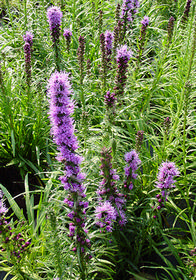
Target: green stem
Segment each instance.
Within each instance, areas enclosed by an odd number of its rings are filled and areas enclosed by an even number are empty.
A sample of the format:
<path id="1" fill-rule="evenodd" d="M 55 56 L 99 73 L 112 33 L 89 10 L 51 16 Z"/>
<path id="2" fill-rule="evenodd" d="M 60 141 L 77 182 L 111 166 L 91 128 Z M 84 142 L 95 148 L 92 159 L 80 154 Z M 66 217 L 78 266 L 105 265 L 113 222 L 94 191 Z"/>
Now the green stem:
<path id="1" fill-rule="evenodd" d="M 191 57 L 190 57 L 188 69 L 187 74 L 185 81 L 188 81 L 189 80 L 192 68 L 193 61 L 195 53 L 196 45 L 196 17 L 195 19 L 194 30 L 192 46 Z M 175 117 L 175 122 L 172 130 L 173 130 L 175 134 L 175 131 L 178 126 L 179 122 L 179 117 L 181 113 L 183 105 L 185 93 L 186 86 L 186 82 L 185 83 L 181 93 L 180 98 L 179 106 Z M 171 134 L 169 140 L 170 144 L 171 143 L 174 137 L 174 134 Z M 187 48 L 187 52 L 189 51 Z"/>
<path id="2" fill-rule="evenodd" d="M 189 201 L 189 193 L 187 183 L 187 165 L 186 167 L 187 155 L 186 143 L 187 135 L 186 128 L 187 124 L 188 108 L 189 97 L 191 89 L 189 82 L 187 82 L 185 86 L 185 90 L 184 107 L 184 113 L 183 130 L 183 138 L 182 151 L 183 155 L 182 156 L 183 160 L 183 164 L 184 182 L 184 187 L 186 191 L 186 197 L 185 197 L 187 204 L 189 212 L 191 211 L 191 209 Z"/>

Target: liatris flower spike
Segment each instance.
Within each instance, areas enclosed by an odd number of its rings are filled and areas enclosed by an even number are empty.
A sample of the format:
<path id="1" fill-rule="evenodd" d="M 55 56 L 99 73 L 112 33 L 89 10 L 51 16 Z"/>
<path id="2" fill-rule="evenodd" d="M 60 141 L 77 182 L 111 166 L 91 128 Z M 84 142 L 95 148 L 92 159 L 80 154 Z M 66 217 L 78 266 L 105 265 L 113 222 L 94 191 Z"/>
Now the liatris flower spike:
<path id="1" fill-rule="evenodd" d="M 149 24 L 149 20 L 148 16 L 144 16 L 143 20 L 141 22 L 142 26 L 141 27 L 139 41 L 139 45 L 138 54 L 137 59 L 138 57 L 138 62 L 142 61 L 141 60 L 142 54 L 143 52 L 144 44 L 146 36 L 146 31 Z"/>
<path id="2" fill-rule="evenodd" d="M 118 96 L 119 95 L 123 95 L 127 77 L 126 74 L 128 66 L 128 62 L 130 59 L 132 55 L 132 51 L 128 50 L 126 45 L 124 45 L 118 49 L 117 52 L 116 60 L 117 62 L 117 72 L 116 79 L 115 81 L 116 85 L 114 88 L 117 98 Z"/>
<path id="3" fill-rule="evenodd" d="M 125 172 L 125 177 L 124 186 L 127 193 L 128 193 L 128 189 L 131 190 L 133 189 L 133 180 L 137 178 L 137 174 L 135 172 L 138 168 L 141 163 L 141 161 L 138 154 L 135 150 L 132 150 L 132 151 L 125 154 L 125 160 L 127 163 L 126 167 L 124 168 Z"/>
<path id="4" fill-rule="evenodd" d="M 26 78 L 28 87 L 30 87 L 31 75 L 31 57 L 33 41 L 33 34 L 27 31 L 25 35 L 23 37 L 25 43 L 23 49 L 24 47 L 25 59 L 25 66 Z"/>
<path id="5" fill-rule="evenodd" d="M 187 22 L 189 15 L 191 4 L 192 0 L 188 0 L 186 4 L 184 12 L 182 18 L 181 17 L 181 22 L 184 24 Z"/>
<path id="6" fill-rule="evenodd" d="M 47 11 L 47 15 L 50 28 L 52 39 L 52 40 L 54 43 L 58 43 L 60 34 L 60 27 L 63 14 L 62 13 L 59 7 L 53 6 L 51 7 L 49 7 Z"/>
<path id="7" fill-rule="evenodd" d="M 105 201 L 104 203 L 97 207 L 95 211 L 95 215 L 96 225 L 97 225 L 101 228 L 103 228 L 107 230 L 105 231 L 112 232 L 114 223 L 116 221 L 117 215 L 116 209 L 113 207 L 109 201 Z"/>
<path id="8" fill-rule="evenodd" d="M 112 51 L 113 34 L 113 33 L 107 30 L 105 33 L 105 42 L 106 56 L 107 66 L 109 66 L 109 63 L 111 59 Z"/>
<path id="9" fill-rule="evenodd" d="M 59 177 L 64 188 L 68 193 L 68 194 L 64 201 L 65 205 L 71 210 L 67 215 L 71 221 L 69 225 L 69 237 L 74 239 L 76 246 L 79 250 L 81 258 L 89 256 L 85 252 L 85 247 L 90 247 L 90 242 L 86 242 L 85 215 L 85 211 L 88 206 L 88 202 L 84 200 L 86 196 L 83 181 L 86 175 L 80 172 L 80 164 L 83 158 L 77 154 L 78 144 L 76 136 L 74 134 L 74 122 L 71 116 L 74 110 L 74 104 L 70 97 L 72 93 L 71 86 L 67 74 L 63 72 L 54 72 L 49 81 L 48 93 L 50 100 L 50 118 L 52 126 L 51 132 L 58 147 L 59 153 L 57 158 L 59 161 L 64 163 L 65 172 L 64 176 Z"/>
<path id="10" fill-rule="evenodd" d="M 159 172 L 157 177 L 156 188 L 160 189 L 160 193 L 156 195 L 156 197 L 158 201 L 158 205 L 156 209 L 159 210 L 164 206 L 164 203 L 167 199 L 168 194 L 169 196 L 169 191 L 175 187 L 174 183 L 175 183 L 174 177 L 179 175 L 180 174 L 178 170 L 175 165 L 175 163 L 166 161 L 161 164 L 159 168 Z"/>
<path id="11" fill-rule="evenodd" d="M 115 210 L 116 215 L 116 219 L 118 222 L 120 226 L 124 226 L 127 222 L 126 217 L 124 210 L 126 202 L 126 201 L 123 194 L 119 192 L 115 182 L 119 180 L 119 176 L 116 174 L 116 170 L 112 168 L 112 164 L 111 162 L 112 158 L 111 153 L 111 148 L 109 148 L 109 149 L 105 147 L 102 149 L 101 156 L 102 154 L 100 170 L 101 169 L 100 175 L 104 176 L 102 182 L 101 180 L 100 186 L 97 192 L 99 201 L 100 201 L 99 205 L 96 209 L 98 208 L 99 210 L 94 211 L 96 212 L 100 210 L 99 206 L 104 208 L 105 202 L 106 201 L 111 204 L 111 205 Z M 112 230 L 112 228 L 109 229 Z"/>
<path id="12" fill-rule="evenodd" d="M 65 29 L 63 35 L 65 37 L 66 41 L 67 48 L 68 54 L 70 50 L 70 45 L 71 41 L 72 33 L 69 29 Z"/>
<path id="13" fill-rule="evenodd" d="M 174 22 L 175 20 L 173 16 L 171 16 L 168 22 L 168 42 L 171 43 L 172 37 L 173 36 Z"/>

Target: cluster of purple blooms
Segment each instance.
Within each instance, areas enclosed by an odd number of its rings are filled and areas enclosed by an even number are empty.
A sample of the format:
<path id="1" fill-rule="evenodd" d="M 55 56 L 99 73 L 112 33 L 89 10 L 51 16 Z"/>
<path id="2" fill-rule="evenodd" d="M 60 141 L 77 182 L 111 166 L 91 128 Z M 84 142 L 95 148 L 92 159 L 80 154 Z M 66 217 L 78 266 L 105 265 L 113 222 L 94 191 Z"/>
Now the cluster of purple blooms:
<path id="1" fill-rule="evenodd" d="M 23 37 L 25 43 L 23 49 L 24 47 L 25 59 L 25 70 L 27 77 L 27 84 L 30 85 L 31 73 L 31 57 L 33 41 L 33 34 L 27 31 L 25 35 Z"/>
<path id="2" fill-rule="evenodd" d="M 133 21 L 134 17 L 134 16 L 138 11 L 139 5 L 140 5 L 138 0 L 124 0 L 123 3 L 122 8 L 121 17 L 124 21 L 131 22 Z"/>
<path id="3" fill-rule="evenodd" d="M 47 13 L 48 20 L 51 34 L 52 39 L 53 43 L 58 43 L 60 34 L 60 27 L 63 14 L 62 13 L 59 7 L 53 6 L 52 6 L 48 8 Z"/>
<path id="4" fill-rule="evenodd" d="M 174 183 L 175 183 L 174 177 L 179 175 L 180 174 L 178 170 L 175 165 L 175 163 L 166 161 L 161 164 L 159 168 L 159 172 L 157 177 L 158 181 L 156 183 L 156 187 L 162 191 L 158 194 L 156 196 L 158 203 L 158 205 L 156 209 L 159 210 L 163 207 L 164 207 L 164 202 L 166 201 L 169 194 L 169 191 L 175 187 Z"/>
<path id="5" fill-rule="evenodd" d="M 88 206 L 88 202 L 84 200 L 86 196 L 83 181 L 86 175 L 80 172 L 80 164 L 82 161 L 82 157 L 76 153 L 78 146 L 78 142 L 76 137 L 74 134 L 74 121 L 71 116 L 74 110 L 74 104 L 70 97 L 72 92 L 70 83 L 67 74 L 63 72 L 54 72 L 49 80 L 48 91 L 50 102 L 50 119 L 52 127 L 51 130 L 54 140 L 57 145 L 60 154 L 57 156 L 57 160 L 64 163 L 64 176 L 59 177 L 64 188 L 68 193 L 67 197 L 64 201 L 67 206 L 70 210 L 68 216 L 72 221 L 69 226 L 69 237 L 75 237 L 76 244 L 79 244 L 81 252 L 83 253 L 85 246 L 89 247 L 91 242 L 87 242 L 86 236 L 87 232 L 85 228 L 85 211 Z"/>
<path id="6" fill-rule="evenodd" d="M 141 161 L 138 154 L 135 150 L 133 150 L 125 154 L 125 161 L 127 162 L 127 166 L 124 168 L 125 174 L 126 180 L 125 178 L 124 185 L 125 189 L 133 190 L 133 184 L 132 180 L 137 178 L 137 174 L 135 172 L 138 168 L 141 163 Z"/>
<path id="7" fill-rule="evenodd" d="M 127 221 L 125 213 L 125 207 L 126 201 L 123 193 L 120 193 L 115 183 L 119 180 L 119 176 L 116 174 L 116 170 L 112 168 L 112 164 L 111 162 L 112 158 L 111 153 L 111 148 L 104 147 L 101 152 L 102 158 L 101 157 L 100 175 L 104 177 L 100 184 L 99 188 L 97 192 L 99 201 L 99 205 L 97 207 L 95 211 L 96 224 L 101 228 L 103 228 L 110 232 L 113 230 L 115 220 L 116 222 L 117 220 L 120 226 L 124 226 Z"/>
<path id="8" fill-rule="evenodd" d="M 116 55 L 117 67 L 118 67 L 117 72 L 116 80 L 115 81 L 116 85 L 114 88 L 116 95 L 123 95 L 125 86 L 126 84 L 127 77 L 126 74 L 128 66 L 128 62 L 130 59 L 132 55 L 132 51 L 128 50 L 126 45 L 124 45 L 117 49 L 117 57 Z"/>

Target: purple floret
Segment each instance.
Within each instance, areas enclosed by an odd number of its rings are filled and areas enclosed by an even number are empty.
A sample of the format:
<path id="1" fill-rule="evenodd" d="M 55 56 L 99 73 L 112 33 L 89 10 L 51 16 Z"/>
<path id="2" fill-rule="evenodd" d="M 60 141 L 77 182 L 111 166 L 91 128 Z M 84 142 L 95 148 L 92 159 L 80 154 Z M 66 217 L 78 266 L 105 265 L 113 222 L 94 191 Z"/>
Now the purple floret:
<path id="1" fill-rule="evenodd" d="M 33 44 L 33 37 L 34 37 L 32 33 L 28 31 L 27 31 L 25 35 L 23 35 L 23 37 L 24 41 L 30 45 L 31 48 Z"/>
<path id="2" fill-rule="evenodd" d="M 130 59 L 132 55 L 132 51 L 128 50 L 126 45 L 122 45 L 124 46 L 121 46 L 121 48 L 117 49 L 117 55 L 116 57 L 117 63 L 122 63 L 122 61 L 121 61 L 122 59 L 124 63 L 127 63 Z"/>
<path id="3" fill-rule="evenodd" d="M 160 167 L 159 170 L 158 176 L 157 177 L 158 181 L 156 183 L 157 188 L 160 188 L 162 191 L 162 196 L 166 196 L 167 192 L 166 190 L 170 189 L 175 187 L 174 182 L 175 184 L 174 176 L 179 176 L 179 172 L 175 165 L 175 163 L 171 162 L 163 162 Z"/>
<path id="4" fill-rule="evenodd" d="M 98 226 L 102 228 L 106 226 L 106 230 L 110 232 L 111 232 L 113 228 L 113 224 L 117 217 L 116 213 L 116 209 L 113 207 L 109 201 L 106 201 L 103 203 L 95 209 L 95 213 L 96 223 Z"/>
<path id="5" fill-rule="evenodd" d="M 67 40 L 71 40 L 70 39 L 72 35 L 72 33 L 69 29 L 65 29 L 63 35 Z"/>
<path id="6" fill-rule="evenodd" d="M 149 24 L 149 17 L 148 16 L 144 16 L 143 21 L 142 19 L 141 24 L 145 26 L 146 28 Z"/>

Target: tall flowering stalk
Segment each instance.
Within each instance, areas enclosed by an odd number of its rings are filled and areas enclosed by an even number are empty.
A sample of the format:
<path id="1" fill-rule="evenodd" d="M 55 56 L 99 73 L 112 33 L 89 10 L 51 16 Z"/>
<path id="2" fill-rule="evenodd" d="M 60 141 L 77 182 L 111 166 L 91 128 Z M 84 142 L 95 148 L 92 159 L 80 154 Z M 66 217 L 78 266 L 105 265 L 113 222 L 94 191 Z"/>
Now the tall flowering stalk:
<path id="1" fill-rule="evenodd" d="M 82 157 L 77 154 L 78 144 L 77 138 L 74 134 L 74 121 L 71 116 L 74 110 L 74 104 L 71 99 L 72 89 L 67 74 L 63 72 L 54 72 L 49 80 L 48 91 L 50 102 L 50 120 L 52 125 L 51 132 L 53 134 L 54 140 L 57 145 L 59 152 L 57 159 L 64 164 L 64 175 L 60 177 L 61 182 L 64 188 L 67 192 L 67 196 L 64 201 L 66 205 L 70 210 L 68 217 L 70 218 L 69 231 L 69 236 L 74 240 L 75 244 L 73 251 L 78 252 L 80 260 L 79 259 L 80 267 L 81 279 L 85 279 L 86 260 L 91 257 L 87 252 L 91 246 L 90 241 L 87 237 L 87 231 L 85 228 L 85 213 L 88 203 L 85 199 L 85 187 L 83 183 L 85 176 L 80 170 L 80 164 L 82 161 Z"/>
<path id="2" fill-rule="evenodd" d="M 123 45 L 122 47 L 117 50 L 117 54 L 116 58 L 117 64 L 117 73 L 115 81 L 116 85 L 114 88 L 116 96 L 122 96 L 124 93 L 124 91 L 126 83 L 127 78 L 126 74 L 128 66 L 128 63 L 132 55 L 132 51 L 128 50 L 126 45 Z"/>
<path id="3" fill-rule="evenodd" d="M 105 91 L 106 85 L 106 74 L 107 76 L 106 71 L 107 71 L 106 67 L 107 69 L 106 55 L 105 40 L 105 35 L 106 34 L 102 33 L 100 35 L 100 39 L 101 55 L 101 60 L 102 66 L 101 71 L 101 75 L 103 82 L 103 87 Z"/>
<path id="4" fill-rule="evenodd" d="M 99 205 L 97 207 L 95 211 L 96 219 L 97 220 L 96 224 L 110 233 L 114 228 L 114 224 L 117 220 L 120 226 L 124 226 L 127 221 L 124 208 L 125 208 L 126 201 L 123 194 L 117 189 L 116 183 L 119 179 L 119 177 L 116 173 L 116 170 L 112 168 L 112 163 L 111 148 L 103 147 L 101 154 L 101 163 L 100 170 L 101 168 L 100 174 L 103 178 L 97 191 L 99 201 Z"/>
<path id="5" fill-rule="evenodd" d="M 80 71 L 80 82 L 81 86 L 83 84 L 84 74 L 84 63 L 85 47 L 85 40 L 84 36 L 81 36 L 80 34 L 79 39 L 79 46 L 77 52 L 78 60 Z"/>
<path id="6" fill-rule="evenodd" d="M 69 29 L 65 29 L 63 35 L 65 37 L 66 41 L 66 45 L 68 53 L 70 52 L 70 47 L 71 41 L 72 33 Z"/>
<path id="7" fill-rule="evenodd" d="M 138 154 L 135 150 L 133 150 L 125 154 L 125 160 L 127 163 L 126 167 L 124 169 L 125 173 L 125 177 L 124 186 L 126 194 L 127 194 L 130 192 L 128 191 L 133 189 L 133 180 L 137 178 L 137 173 L 134 172 L 138 169 L 138 168 L 141 163 L 141 161 Z"/>
<path id="8" fill-rule="evenodd" d="M 61 28 L 60 29 L 63 14 L 62 13 L 59 7 L 53 6 L 48 8 L 47 13 L 48 21 L 50 29 L 52 41 L 53 41 L 53 45 L 55 53 L 56 67 L 57 70 L 60 71 L 60 67 L 59 50 L 59 40 Z"/>
<path id="9" fill-rule="evenodd" d="M 162 162 L 162 163 L 159 168 L 158 177 L 157 175 L 156 189 L 157 187 L 160 191 L 160 193 L 156 195 L 158 206 L 157 204 L 156 210 L 159 210 L 164 207 L 164 204 L 167 199 L 168 196 L 171 189 L 175 188 L 175 182 L 174 178 L 175 176 L 179 176 L 180 173 L 179 172 L 175 165 L 175 163 L 166 161 L 167 162 Z"/>
<path id="10" fill-rule="evenodd" d="M 142 56 L 143 52 L 144 46 L 146 35 L 147 28 L 149 24 L 149 20 L 148 16 L 144 16 L 143 20 L 141 22 L 142 27 L 141 25 L 141 27 L 139 41 L 139 45 L 137 59 L 137 60 L 138 65 L 141 61 Z"/>
<path id="11" fill-rule="evenodd" d="M 25 61 L 25 68 L 26 76 L 26 80 L 28 87 L 29 88 L 30 88 L 31 78 L 31 57 L 33 41 L 33 34 L 27 31 L 25 35 L 23 37 L 25 43 L 23 49 L 24 47 Z"/>

